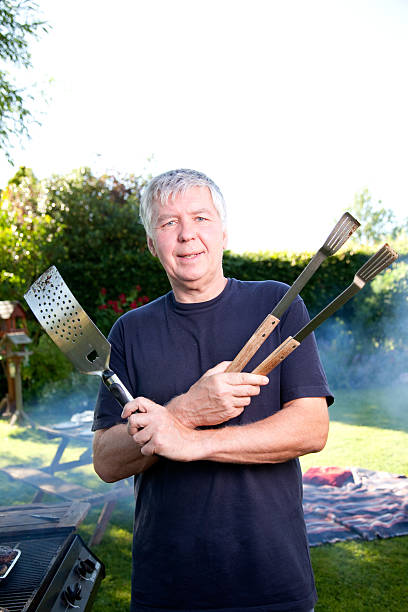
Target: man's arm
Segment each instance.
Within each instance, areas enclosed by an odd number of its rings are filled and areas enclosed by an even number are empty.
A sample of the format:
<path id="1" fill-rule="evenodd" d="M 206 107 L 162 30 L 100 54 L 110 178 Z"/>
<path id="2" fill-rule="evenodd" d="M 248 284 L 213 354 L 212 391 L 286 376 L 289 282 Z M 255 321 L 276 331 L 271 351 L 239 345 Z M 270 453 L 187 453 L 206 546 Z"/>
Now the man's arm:
<path id="1" fill-rule="evenodd" d="M 206 460 L 225 462 L 250 464 L 257 463 L 278 463 L 313 452 L 321 451 L 327 440 L 329 419 L 326 399 L 322 397 L 315 398 L 300 398 L 286 403 L 280 411 L 261 421 L 241 426 L 229 426 L 218 429 L 196 430 L 189 428 L 163 407 L 145 398 L 138 398 L 134 400 L 139 406 L 140 412 L 129 416 L 129 433 L 140 448 L 142 454 L 146 456 L 161 455 L 174 460 L 183 461 Z"/>
<path id="2" fill-rule="evenodd" d="M 221 423 L 239 415 L 250 402 L 252 397 L 259 394 L 260 386 L 268 383 L 267 377 L 246 373 L 223 373 L 229 362 L 223 362 L 217 366 L 209 370 L 183 395 L 173 399 L 166 407 L 158 407 L 163 410 L 158 415 L 158 426 L 162 426 L 167 421 L 161 417 L 168 414 L 173 416 L 167 424 L 170 429 L 173 422 L 180 423 L 190 432 L 197 427 L 205 425 L 209 426 Z M 131 424 L 130 419 L 127 425 L 121 424 L 108 428 L 95 431 L 93 453 L 94 469 L 101 479 L 107 482 L 113 482 L 145 471 L 157 461 L 157 457 L 147 456 L 141 451 L 141 446 L 131 436 L 137 429 L 130 430 Z M 128 403 L 122 413 L 122 417 L 126 418 L 136 411 L 146 412 L 145 405 L 150 401 L 140 398 Z M 182 443 L 188 441 L 183 438 Z M 155 406 L 159 405 L 149 402 Z"/>
<path id="3" fill-rule="evenodd" d="M 268 385 L 269 379 L 265 376 L 245 372 L 239 373 L 225 373 L 225 369 L 231 362 L 225 361 L 210 369 L 185 393 L 172 399 L 165 407 L 184 424 L 191 428 L 218 425 L 239 416 L 250 403 L 252 397 L 259 395 L 262 386 Z M 129 416 L 129 409 L 124 409 L 122 417 Z"/>
<path id="4" fill-rule="evenodd" d="M 108 429 L 101 429 L 96 431 L 94 435 L 93 446 L 93 463 L 95 471 L 101 479 L 107 482 L 115 482 L 142 472 L 146 470 L 159 459 L 155 456 L 146 456 L 141 453 L 140 445 L 136 444 L 132 437 L 128 434 L 127 425 L 123 424 L 119 424 Z"/>
<path id="5" fill-rule="evenodd" d="M 322 451 L 327 441 L 329 422 L 327 403 L 324 397 L 317 398 L 299 398 L 283 405 L 282 410 L 263 420 L 243 426 L 233 426 L 215 430 L 203 440 L 203 453 L 207 460 L 250 464 L 255 463 L 280 463 L 307 454 Z"/>

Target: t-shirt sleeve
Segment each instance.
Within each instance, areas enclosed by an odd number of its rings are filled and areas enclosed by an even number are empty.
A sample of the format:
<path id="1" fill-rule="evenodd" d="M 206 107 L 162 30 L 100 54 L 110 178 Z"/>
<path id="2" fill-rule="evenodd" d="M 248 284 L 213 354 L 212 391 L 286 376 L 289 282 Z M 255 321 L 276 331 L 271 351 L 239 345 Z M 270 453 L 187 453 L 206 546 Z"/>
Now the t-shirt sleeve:
<path id="1" fill-rule="evenodd" d="M 301 343 L 281 364 L 281 405 L 289 401 L 303 397 L 326 397 L 329 406 L 333 403 L 334 399 L 329 387 L 328 382 L 320 358 L 314 333 L 307 336 Z M 290 336 L 294 336 L 305 325 L 309 322 L 310 318 L 302 298 L 297 298 L 285 314 L 281 322 L 281 336 L 283 340 Z"/>
<path id="2" fill-rule="evenodd" d="M 125 423 L 128 421 L 121 418 L 122 407 L 105 385 L 101 382 L 96 402 L 94 413 L 94 419 L 92 427 L 92 431 L 108 428 L 121 423 Z M 115 374 L 117 375 L 128 391 L 132 394 L 132 390 L 126 365 L 125 352 L 125 348 L 123 340 L 123 325 L 119 319 L 114 325 L 108 337 L 111 346 L 110 367 Z"/>

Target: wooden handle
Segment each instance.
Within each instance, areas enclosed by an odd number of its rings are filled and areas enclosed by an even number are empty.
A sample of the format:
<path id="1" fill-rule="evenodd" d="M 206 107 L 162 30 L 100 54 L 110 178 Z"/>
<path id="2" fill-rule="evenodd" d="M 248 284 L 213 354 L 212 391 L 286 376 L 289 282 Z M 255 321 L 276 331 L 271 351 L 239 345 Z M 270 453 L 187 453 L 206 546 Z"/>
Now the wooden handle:
<path id="1" fill-rule="evenodd" d="M 290 336 L 279 346 L 260 364 L 252 371 L 252 373 L 266 375 L 271 371 L 278 365 L 299 346 L 300 342 L 299 342 Z"/>
<path id="2" fill-rule="evenodd" d="M 279 323 L 279 319 L 270 314 L 268 314 L 264 320 L 250 338 L 225 371 L 228 372 L 240 372 L 255 354 L 260 347 Z"/>

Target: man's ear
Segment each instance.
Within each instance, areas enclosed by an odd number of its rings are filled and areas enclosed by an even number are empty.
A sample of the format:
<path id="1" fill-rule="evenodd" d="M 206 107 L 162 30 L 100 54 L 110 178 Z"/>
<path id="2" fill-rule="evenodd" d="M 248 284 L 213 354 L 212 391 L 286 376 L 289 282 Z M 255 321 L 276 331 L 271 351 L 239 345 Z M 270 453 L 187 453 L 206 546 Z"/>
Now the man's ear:
<path id="1" fill-rule="evenodd" d="M 225 250 L 227 248 L 228 238 L 228 234 L 226 229 L 224 229 L 223 232 L 223 249 Z"/>
<path id="2" fill-rule="evenodd" d="M 155 248 L 153 240 L 151 237 L 147 237 L 147 243 L 149 251 L 150 251 L 153 256 L 153 257 L 157 257 L 157 253 Z"/>

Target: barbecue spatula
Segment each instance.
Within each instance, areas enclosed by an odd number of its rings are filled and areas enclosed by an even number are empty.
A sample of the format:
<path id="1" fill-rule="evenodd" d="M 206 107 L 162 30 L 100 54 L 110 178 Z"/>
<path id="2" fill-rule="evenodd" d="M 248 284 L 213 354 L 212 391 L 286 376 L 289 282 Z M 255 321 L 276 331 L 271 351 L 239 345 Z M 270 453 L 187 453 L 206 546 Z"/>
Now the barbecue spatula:
<path id="1" fill-rule="evenodd" d="M 312 332 L 322 323 L 362 289 L 365 285 L 397 259 L 399 255 L 386 243 L 382 248 L 367 261 L 358 271 L 355 275 L 353 281 L 350 286 L 339 295 L 307 324 L 294 336 L 290 336 L 278 347 L 259 365 L 252 372 L 258 374 L 266 375 L 271 371 L 297 348 L 304 338 Z"/>
<path id="2" fill-rule="evenodd" d="M 225 372 L 240 372 L 255 354 L 262 344 L 276 327 L 284 313 L 291 303 L 304 287 L 325 259 L 329 256 L 337 252 L 341 247 L 361 224 L 349 213 L 344 213 L 322 246 L 312 258 L 308 264 L 270 314 L 268 314 L 264 320 L 249 339 L 241 350 L 227 368 Z"/>
<path id="3" fill-rule="evenodd" d="M 52 266 L 37 279 L 24 296 L 33 313 L 46 332 L 58 347 L 81 373 L 101 376 L 104 383 L 118 401 L 122 407 L 133 398 L 113 371 L 109 369 L 109 364 L 111 345 L 85 312 L 69 289 L 55 266 Z"/>

